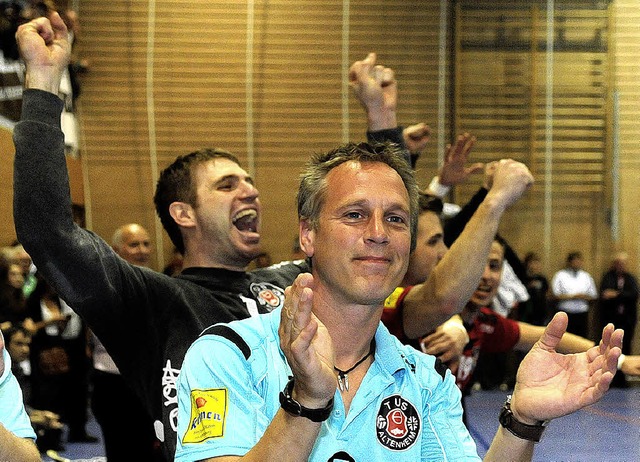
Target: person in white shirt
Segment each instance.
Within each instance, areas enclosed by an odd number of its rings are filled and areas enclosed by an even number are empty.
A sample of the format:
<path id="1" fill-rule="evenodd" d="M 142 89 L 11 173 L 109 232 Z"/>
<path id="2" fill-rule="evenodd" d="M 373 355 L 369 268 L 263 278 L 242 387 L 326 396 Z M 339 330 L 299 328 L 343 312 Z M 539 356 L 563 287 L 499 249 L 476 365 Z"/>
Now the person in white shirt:
<path id="1" fill-rule="evenodd" d="M 551 285 L 553 295 L 557 302 L 557 310 L 567 312 L 569 319 L 569 323 L 567 331 L 583 337 L 589 337 L 588 313 L 590 306 L 590 302 L 596 299 L 598 294 L 595 283 L 591 275 L 583 269 L 583 255 L 579 252 L 572 252 L 568 254 L 566 261 L 566 268 L 559 271 L 553 276 Z"/>

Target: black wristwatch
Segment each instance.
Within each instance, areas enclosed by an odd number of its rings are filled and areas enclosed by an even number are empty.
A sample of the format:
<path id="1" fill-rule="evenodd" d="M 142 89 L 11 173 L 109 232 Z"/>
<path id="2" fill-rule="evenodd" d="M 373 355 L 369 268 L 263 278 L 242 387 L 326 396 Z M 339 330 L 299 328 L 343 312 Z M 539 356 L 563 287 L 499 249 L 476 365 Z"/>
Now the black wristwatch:
<path id="1" fill-rule="evenodd" d="M 304 417 L 315 422 L 322 422 L 328 419 L 333 408 L 334 401 L 333 396 L 324 408 L 316 409 L 310 409 L 303 406 L 291 397 L 294 384 L 294 377 L 290 376 L 287 384 L 284 390 L 279 395 L 279 399 L 281 406 L 286 412 L 295 416 Z"/>
<path id="2" fill-rule="evenodd" d="M 499 421 L 502 426 L 510 432 L 519 438 L 535 442 L 539 442 L 546 427 L 549 421 L 542 421 L 535 425 L 530 425 L 522 423 L 515 418 L 511 410 L 511 395 L 508 395 L 499 416 Z"/>

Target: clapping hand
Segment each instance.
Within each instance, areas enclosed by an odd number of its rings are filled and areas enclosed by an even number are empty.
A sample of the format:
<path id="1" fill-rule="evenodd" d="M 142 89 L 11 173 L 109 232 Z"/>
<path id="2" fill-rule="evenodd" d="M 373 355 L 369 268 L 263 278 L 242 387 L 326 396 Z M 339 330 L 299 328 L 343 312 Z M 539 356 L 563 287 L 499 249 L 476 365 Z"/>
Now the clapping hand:
<path id="1" fill-rule="evenodd" d="M 313 275 L 304 272 L 296 278 L 292 285 L 285 290 L 285 300 L 281 315 L 279 331 L 281 349 L 284 353 L 291 368 L 295 381 L 293 394 L 302 405 L 309 408 L 323 408 L 333 396 L 336 388 L 336 379 L 334 373 L 334 359 L 332 341 L 325 326 L 319 321 L 312 311 L 313 299 Z"/>
<path id="2" fill-rule="evenodd" d="M 617 360 L 621 353 L 623 331 L 610 324 L 604 327 L 600 344 L 583 353 L 563 355 L 554 351 L 566 329 L 568 321 L 566 313 L 560 312 L 555 315 L 546 328 L 543 335 L 526 356 L 519 367 L 511 406 L 516 418 L 522 422 L 532 424 L 538 421 L 548 420 L 569 414 L 598 401 L 608 389 L 617 368 Z"/>

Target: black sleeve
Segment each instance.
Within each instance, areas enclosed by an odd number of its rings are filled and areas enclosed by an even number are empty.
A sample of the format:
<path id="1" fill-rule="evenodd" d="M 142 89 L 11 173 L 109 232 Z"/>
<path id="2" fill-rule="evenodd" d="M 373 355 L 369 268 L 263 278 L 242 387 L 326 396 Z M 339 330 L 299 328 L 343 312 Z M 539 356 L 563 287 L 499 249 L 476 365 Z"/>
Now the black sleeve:
<path id="1" fill-rule="evenodd" d="M 481 187 L 474 195 L 462 208 L 460 212 L 453 217 L 447 220 L 444 225 L 444 241 L 448 248 L 451 246 L 463 231 L 466 225 L 473 215 L 488 193 L 487 188 Z"/>
<path id="2" fill-rule="evenodd" d="M 415 164 L 418 158 L 418 155 L 411 154 L 406 147 L 402 134 L 404 129 L 401 125 L 395 128 L 372 131 L 367 131 L 367 140 L 371 143 L 381 143 L 390 142 L 398 145 L 403 152 L 406 161 L 410 164 L 412 168 L 415 168 Z"/>
<path id="3" fill-rule="evenodd" d="M 504 246 L 505 252 L 504 256 L 511 266 L 514 272 L 520 281 L 525 281 L 527 276 L 526 273 L 526 268 L 524 264 L 515 251 L 502 236 L 498 235 L 497 237 Z"/>

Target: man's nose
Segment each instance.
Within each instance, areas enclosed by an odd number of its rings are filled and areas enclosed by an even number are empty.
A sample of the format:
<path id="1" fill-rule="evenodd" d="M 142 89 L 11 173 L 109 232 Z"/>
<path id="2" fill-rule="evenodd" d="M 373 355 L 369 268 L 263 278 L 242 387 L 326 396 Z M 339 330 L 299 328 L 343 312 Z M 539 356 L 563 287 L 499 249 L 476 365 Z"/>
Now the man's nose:
<path id="1" fill-rule="evenodd" d="M 367 230 L 367 240 L 377 243 L 384 243 L 388 242 L 388 238 L 387 223 L 384 218 L 383 214 L 379 212 L 374 212 L 371 216 L 368 223 Z"/>
<path id="2" fill-rule="evenodd" d="M 247 181 L 243 181 L 240 186 L 241 192 L 241 196 L 243 200 L 254 200 L 258 198 L 258 189 L 254 184 Z"/>

